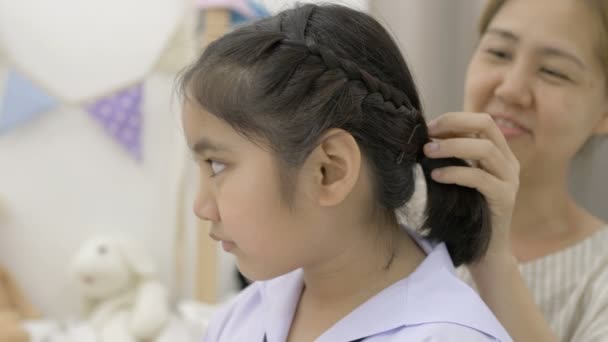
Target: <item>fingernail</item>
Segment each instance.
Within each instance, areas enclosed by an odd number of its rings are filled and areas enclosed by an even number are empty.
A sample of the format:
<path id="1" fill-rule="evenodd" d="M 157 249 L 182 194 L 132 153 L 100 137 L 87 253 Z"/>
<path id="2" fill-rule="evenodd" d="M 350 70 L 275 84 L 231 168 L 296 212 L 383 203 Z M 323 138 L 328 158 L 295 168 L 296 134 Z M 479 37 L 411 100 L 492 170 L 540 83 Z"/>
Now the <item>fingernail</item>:
<path id="1" fill-rule="evenodd" d="M 440 148 L 439 144 L 435 142 L 432 142 L 425 145 L 425 151 L 430 153 L 437 152 Z"/>
<path id="2" fill-rule="evenodd" d="M 437 121 L 436 119 L 429 121 L 427 125 L 429 132 L 434 131 L 437 129 Z"/>
<path id="3" fill-rule="evenodd" d="M 442 173 L 441 170 L 437 169 L 436 169 L 432 171 L 431 176 L 433 179 L 437 179 L 441 177 Z"/>

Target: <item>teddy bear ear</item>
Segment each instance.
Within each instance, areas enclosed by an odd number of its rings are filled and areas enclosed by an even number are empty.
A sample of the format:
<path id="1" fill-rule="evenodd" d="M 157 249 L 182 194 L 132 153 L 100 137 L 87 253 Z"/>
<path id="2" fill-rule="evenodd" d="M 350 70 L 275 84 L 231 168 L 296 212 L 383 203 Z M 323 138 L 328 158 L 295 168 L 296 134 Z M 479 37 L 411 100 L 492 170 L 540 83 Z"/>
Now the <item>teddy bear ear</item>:
<path id="1" fill-rule="evenodd" d="M 157 272 L 155 263 L 153 259 L 145 250 L 143 246 L 131 239 L 125 238 L 121 238 L 117 240 L 117 246 L 132 271 L 138 276 L 142 278 L 152 278 L 157 276 Z"/>

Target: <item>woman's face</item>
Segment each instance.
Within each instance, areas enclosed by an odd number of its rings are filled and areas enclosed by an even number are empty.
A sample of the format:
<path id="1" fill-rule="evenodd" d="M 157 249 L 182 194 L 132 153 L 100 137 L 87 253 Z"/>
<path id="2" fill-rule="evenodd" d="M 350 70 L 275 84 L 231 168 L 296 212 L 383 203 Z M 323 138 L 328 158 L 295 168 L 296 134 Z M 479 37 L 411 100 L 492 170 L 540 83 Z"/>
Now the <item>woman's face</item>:
<path id="1" fill-rule="evenodd" d="M 583 2 L 575 0 L 508 0 L 490 23 L 473 56 L 468 69 L 465 92 L 465 111 L 484 112 L 492 115 L 521 163 L 522 172 L 533 170 L 541 173 L 566 171 L 569 163 L 576 153 L 593 134 L 603 132 L 608 124 L 608 103 L 605 73 L 600 62 L 598 51 L 599 23 L 595 15 Z"/>

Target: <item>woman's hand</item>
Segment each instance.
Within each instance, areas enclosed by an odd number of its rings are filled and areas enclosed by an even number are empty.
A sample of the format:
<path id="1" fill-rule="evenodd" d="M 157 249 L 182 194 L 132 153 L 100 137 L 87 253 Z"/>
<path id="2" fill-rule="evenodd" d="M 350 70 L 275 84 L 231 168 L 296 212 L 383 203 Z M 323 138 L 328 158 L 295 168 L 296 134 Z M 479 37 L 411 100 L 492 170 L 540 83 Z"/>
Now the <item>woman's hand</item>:
<path id="1" fill-rule="evenodd" d="M 515 341 L 556 341 L 557 339 L 540 311 L 519 270 L 516 258 L 511 251 L 510 237 L 510 228 L 519 182 L 519 162 L 511 151 L 506 140 L 492 118 L 487 114 L 456 112 L 444 114 L 429 123 L 429 134 L 435 140 L 424 147 L 426 156 L 430 158 L 456 157 L 470 161 L 474 167 L 448 167 L 436 170 L 437 174 L 432 175 L 437 182 L 462 185 L 476 189 L 486 197 L 491 213 L 492 237 L 485 257 L 468 267 L 475 282 L 480 295 Z"/>
<path id="2" fill-rule="evenodd" d="M 434 180 L 441 183 L 456 184 L 476 189 L 486 198 L 491 212 L 492 224 L 492 236 L 486 257 L 496 256 L 502 259 L 512 257 L 509 238 L 509 233 L 514 205 L 519 184 L 519 162 L 511 151 L 505 138 L 490 115 L 486 114 L 463 112 L 451 112 L 440 116 L 429 123 L 429 133 L 433 141 L 425 146 L 424 151 L 426 156 L 430 158 L 438 158 L 455 157 L 469 161 L 475 167 L 448 167 L 436 170 L 431 174 Z"/>

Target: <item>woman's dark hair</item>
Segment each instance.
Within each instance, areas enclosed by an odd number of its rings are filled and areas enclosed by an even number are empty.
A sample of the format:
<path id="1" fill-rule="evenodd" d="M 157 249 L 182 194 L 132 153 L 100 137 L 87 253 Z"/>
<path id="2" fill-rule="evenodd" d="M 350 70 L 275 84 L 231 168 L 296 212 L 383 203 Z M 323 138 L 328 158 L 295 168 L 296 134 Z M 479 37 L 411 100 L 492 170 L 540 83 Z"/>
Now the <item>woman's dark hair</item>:
<path id="1" fill-rule="evenodd" d="M 355 138 L 370 169 L 379 206 L 394 217 L 394 210 L 407 202 L 414 192 L 414 164 L 421 163 L 428 186 L 427 218 L 424 225 L 428 239 L 445 242 L 455 264 L 469 263 L 484 255 L 491 233 L 488 208 L 483 196 L 475 189 L 436 183 L 429 176 L 433 169 L 446 166 L 467 166 L 465 162 L 454 158 L 434 160 L 425 158 L 422 152 L 423 145 L 430 141 L 420 102 L 412 76 L 396 44 L 384 28 L 370 16 L 344 6 L 308 4 L 294 8 L 235 30 L 210 44 L 199 59 L 183 73 L 180 83 L 183 94 L 251 140 L 269 147 L 285 166 L 295 168 L 301 165 L 328 129 L 337 128 L 347 131 Z"/>

